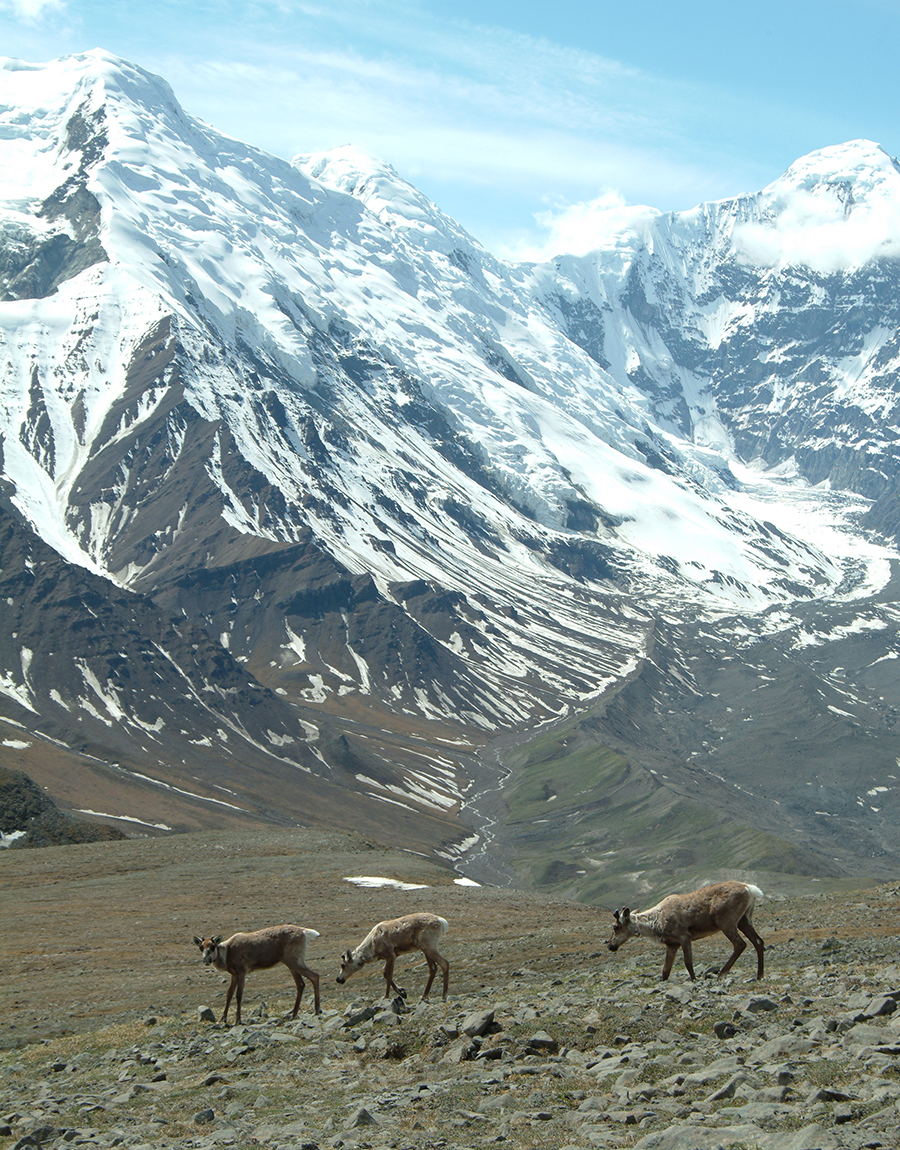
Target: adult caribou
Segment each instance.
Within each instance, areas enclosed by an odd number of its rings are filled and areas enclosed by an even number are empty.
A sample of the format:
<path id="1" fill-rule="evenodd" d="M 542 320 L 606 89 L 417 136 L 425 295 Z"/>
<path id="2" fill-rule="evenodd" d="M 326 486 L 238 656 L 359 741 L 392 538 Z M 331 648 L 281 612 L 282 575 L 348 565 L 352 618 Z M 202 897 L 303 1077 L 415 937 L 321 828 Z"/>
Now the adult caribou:
<path id="1" fill-rule="evenodd" d="M 699 888 L 689 893 L 669 895 L 654 907 L 642 912 L 633 912 L 628 908 L 614 912 L 615 922 L 608 943 L 609 950 L 615 951 L 630 938 L 640 936 L 648 937 L 664 945 L 666 950 L 661 980 L 668 980 L 678 948 L 682 950 L 685 965 L 691 980 L 695 979 L 692 951 L 692 941 L 722 932 L 734 946 L 732 955 L 718 973 L 720 977 L 729 971 L 746 946 L 742 933 L 750 940 L 757 953 L 757 979 L 762 978 L 764 967 L 764 941 L 752 925 L 752 915 L 756 902 L 764 897 L 762 891 L 754 885 L 735 881 L 724 881 Z"/>

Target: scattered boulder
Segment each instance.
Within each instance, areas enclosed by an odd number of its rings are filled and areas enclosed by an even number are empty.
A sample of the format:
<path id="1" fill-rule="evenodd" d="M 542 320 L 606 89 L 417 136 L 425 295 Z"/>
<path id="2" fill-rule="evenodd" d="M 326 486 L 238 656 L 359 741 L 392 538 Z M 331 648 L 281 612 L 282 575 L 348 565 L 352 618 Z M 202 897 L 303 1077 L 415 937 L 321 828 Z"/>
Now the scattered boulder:
<path id="1" fill-rule="evenodd" d="M 526 1052 L 530 1054 L 555 1054 L 559 1049 L 559 1045 L 556 1039 L 543 1030 L 538 1030 L 527 1040 L 526 1047 Z"/>
<path id="2" fill-rule="evenodd" d="M 374 1115 L 365 1107 L 359 1107 L 349 1118 L 347 1124 L 347 1129 L 354 1129 L 362 1127 L 373 1126 L 379 1125 L 378 1121 Z"/>

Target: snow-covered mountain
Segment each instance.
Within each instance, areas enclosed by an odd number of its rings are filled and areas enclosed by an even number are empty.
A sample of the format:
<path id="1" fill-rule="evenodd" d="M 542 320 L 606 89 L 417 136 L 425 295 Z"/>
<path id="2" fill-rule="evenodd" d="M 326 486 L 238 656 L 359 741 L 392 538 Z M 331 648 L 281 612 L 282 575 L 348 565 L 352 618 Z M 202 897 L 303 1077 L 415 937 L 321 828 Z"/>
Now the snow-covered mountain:
<path id="1" fill-rule="evenodd" d="M 561 306 L 564 324 L 573 304 L 577 321 L 566 324 L 570 336 L 592 352 L 619 378 L 628 378 L 652 400 L 654 413 L 680 435 L 733 457 L 772 469 L 790 469 L 813 485 L 827 481 L 832 488 L 859 492 L 876 503 L 893 495 L 897 475 L 893 463 L 899 419 L 895 383 L 900 359 L 898 294 L 900 245 L 900 168 L 881 148 L 864 140 L 807 155 L 759 194 L 699 206 L 695 211 L 648 218 L 640 229 L 615 236 L 608 249 L 580 259 L 565 258 L 534 273 L 550 306 Z M 880 522 L 877 505 L 872 518 L 895 534 L 897 519 Z M 577 322 L 585 308 L 594 322 Z"/>
<path id="2" fill-rule="evenodd" d="M 898 166 L 875 146 L 859 142 L 809 156 L 761 193 L 666 216 L 648 214 L 591 255 L 520 267 L 498 261 L 389 167 L 351 147 L 282 162 L 187 117 L 164 81 L 100 51 L 36 66 L 7 60 L 0 70 L 0 423 L 7 551 L 0 699 L 17 765 L 79 805 L 71 756 L 90 754 L 92 775 L 166 794 L 172 826 L 209 824 L 215 787 L 244 794 L 237 817 L 351 824 L 456 856 L 472 838 L 479 811 L 458 812 L 485 772 L 477 757 L 494 737 L 592 713 L 613 717 L 625 684 L 643 681 L 665 626 L 732 627 L 734 635 L 771 634 L 775 619 L 793 626 L 799 603 L 825 614 L 885 593 L 894 554 L 896 305 L 893 217 L 900 198 Z M 85 587 L 44 611 L 39 572 Z M 98 644 L 97 600 L 111 611 Z M 889 539 L 864 537 L 863 519 Z M 677 673 L 690 695 L 691 666 Z M 900 750 L 885 736 L 885 762 Z"/>

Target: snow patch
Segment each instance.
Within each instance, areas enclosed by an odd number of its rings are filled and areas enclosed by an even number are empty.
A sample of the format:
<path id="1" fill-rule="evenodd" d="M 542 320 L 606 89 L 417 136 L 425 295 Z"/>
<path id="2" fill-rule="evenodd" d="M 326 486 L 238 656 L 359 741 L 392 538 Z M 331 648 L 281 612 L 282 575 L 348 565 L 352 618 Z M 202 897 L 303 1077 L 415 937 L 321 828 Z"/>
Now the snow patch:
<path id="1" fill-rule="evenodd" d="M 96 811 L 86 808 L 78 808 L 78 813 L 96 817 L 107 818 L 134 823 L 145 826 L 166 831 L 172 831 L 171 827 L 164 823 L 151 823 L 133 816 L 122 815 Z"/>
<path id="2" fill-rule="evenodd" d="M 427 889 L 429 884 L 413 884 L 389 878 L 368 876 L 348 876 L 342 880 L 362 888 L 379 888 L 388 887 L 403 890 Z"/>

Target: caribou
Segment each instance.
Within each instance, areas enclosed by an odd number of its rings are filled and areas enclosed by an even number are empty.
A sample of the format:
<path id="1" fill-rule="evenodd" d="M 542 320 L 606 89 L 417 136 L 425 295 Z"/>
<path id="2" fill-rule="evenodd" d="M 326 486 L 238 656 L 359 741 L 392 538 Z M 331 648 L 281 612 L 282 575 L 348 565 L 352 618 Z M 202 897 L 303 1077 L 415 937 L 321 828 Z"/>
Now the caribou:
<path id="1" fill-rule="evenodd" d="M 439 966 L 443 975 L 443 1001 L 447 996 L 449 977 L 449 962 L 438 953 L 437 944 L 449 928 L 445 918 L 426 912 L 417 912 L 376 924 L 360 944 L 342 955 L 342 963 L 337 982 L 342 985 L 348 977 L 372 960 L 384 960 L 383 976 L 386 984 L 385 997 L 390 997 L 391 990 L 403 998 L 407 993 L 394 982 L 393 973 L 396 955 L 421 950 L 428 964 L 429 976 L 422 995 L 423 1000 L 427 997 Z"/>
<path id="2" fill-rule="evenodd" d="M 669 895 L 654 907 L 642 912 L 632 912 L 628 907 L 614 912 L 615 922 L 607 946 L 613 953 L 630 938 L 642 935 L 665 945 L 666 952 L 661 979 L 668 980 L 678 949 L 682 950 L 685 965 L 691 980 L 695 979 L 692 951 L 692 941 L 722 932 L 733 945 L 733 953 L 718 973 L 720 978 L 729 971 L 747 945 L 739 931 L 748 938 L 757 952 L 757 979 L 762 978 L 764 967 L 764 941 L 752 925 L 752 915 L 756 902 L 764 897 L 762 891 L 754 885 L 735 881 L 725 881 L 702 887 L 689 893 Z"/>
<path id="3" fill-rule="evenodd" d="M 315 1014 L 321 1014 L 320 1003 L 319 975 L 306 965 L 307 941 L 319 937 L 318 931 L 289 924 L 285 924 L 246 933 L 237 933 L 223 941 L 221 936 L 202 938 L 195 936 L 193 941 L 200 949 L 204 963 L 230 974 L 231 980 L 227 993 L 222 1021 L 226 1023 L 232 996 L 236 994 L 236 1010 L 237 1024 L 241 1023 L 241 1006 L 246 975 L 253 970 L 270 968 L 279 963 L 287 965 L 298 988 L 291 1017 L 296 1018 L 305 986 L 304 975 L 313 985 Z"/>

